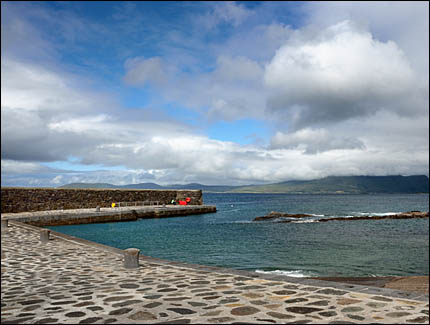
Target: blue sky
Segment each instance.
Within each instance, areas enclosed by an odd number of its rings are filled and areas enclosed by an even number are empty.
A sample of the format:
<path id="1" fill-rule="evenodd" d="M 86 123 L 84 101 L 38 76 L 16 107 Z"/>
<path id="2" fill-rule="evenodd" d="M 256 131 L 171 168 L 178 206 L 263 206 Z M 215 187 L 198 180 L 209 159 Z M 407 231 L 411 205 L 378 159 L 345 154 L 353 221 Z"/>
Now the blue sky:
<path id="1" fill-rule="evenodd" d="M 1 49 L 2 79 L 2 123 L 1 148 L 2 186 L 56 186 L 72 182 L 108 182 L 116 184 L 155 182 L 162 184 L 197 182 L 208 184 L 232 184 L 266 183 L 296 179 L 310 179 L 333 175 L 351 175 L 428 174 L 429 127 L 428 86 L 428 2 L 118 2 L 7 2 L 2 2 L 2 45 Z"/>

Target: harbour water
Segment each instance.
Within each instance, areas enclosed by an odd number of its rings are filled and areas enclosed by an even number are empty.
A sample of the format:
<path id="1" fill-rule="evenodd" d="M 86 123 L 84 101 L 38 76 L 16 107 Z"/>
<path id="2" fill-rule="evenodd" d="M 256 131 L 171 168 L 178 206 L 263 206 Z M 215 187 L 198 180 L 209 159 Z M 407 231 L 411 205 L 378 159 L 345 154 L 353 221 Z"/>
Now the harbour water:
<path id="1" fill-rule="evenodd" d="M 349 195 L 299 195 L 277 194 L 238 194 L 204 193 L 204 203 L 218 206 L 216 213 L 182 217 L 140 220 L 135 222 L 126 222 L 49 227 L 53 230 L 123 249 L 133 247 L 139 248 L 142 255 L 184 262 L 295 276 L 390 276 L 429 275 L 429 219 L 377 220 L 353 221 L 311 222 L 322 217 L 377 215 L 390 214 L 416 210 L 429 211 L 429 194 Z M 299 220 L 295 223 L 251 222 L 255 217 L 264 215 L 272 211 L 314 214 L 314 218 L 306 222 Z"/>

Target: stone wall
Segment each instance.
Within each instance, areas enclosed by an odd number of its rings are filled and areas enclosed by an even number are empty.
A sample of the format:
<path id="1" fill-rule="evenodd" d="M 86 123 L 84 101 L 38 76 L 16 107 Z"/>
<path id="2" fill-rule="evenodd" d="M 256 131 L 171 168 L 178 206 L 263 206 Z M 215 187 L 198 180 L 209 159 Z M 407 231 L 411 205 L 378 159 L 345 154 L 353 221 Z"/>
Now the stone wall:
<path id="1" fill-rule="evenodd" d="M 135 202 L 145 202 L 146 205 L 156 202 L 160 204 L 169 204 L 172 199 L 183 199 L 187 197 L 191 197 L 190 205 L 203 205 L 202 190 L 141 190 L 119 189 L 68 189 L 46 188 L 33 188 L 1 187 L 1 212 L 4 213 L 68 209 L 93 208 L 97 206 L 104 207 L 110 207 L 113 202 L 122 202 L 121 205 L 125 202 L 132 204 Z"/>

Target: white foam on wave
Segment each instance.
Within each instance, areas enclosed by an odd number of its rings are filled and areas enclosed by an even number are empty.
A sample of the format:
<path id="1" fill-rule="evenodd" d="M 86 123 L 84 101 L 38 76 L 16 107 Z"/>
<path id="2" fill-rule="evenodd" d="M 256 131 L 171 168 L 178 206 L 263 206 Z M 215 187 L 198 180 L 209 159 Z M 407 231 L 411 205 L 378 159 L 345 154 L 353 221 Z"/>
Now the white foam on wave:
<path id="1" fill-rule="evenodd" d="M 292 271 L 278 270 L 268 271 L 258 270 L 258 268 L 255 272 L 257 273 L 268 274 L 282 275 L 283 276 L 296 277 L 300 278 L 309 276 L 311 275 L 305 275 L 302 270 Z"/>
<path id="2" fill-rule="evenodd" d="M 403 212 L 386 212 L 382 213 L 372 212 L 352 212 L 355 214 L 359 216 L 379 216 L 394 215 L 402 213 Z"/>
<path id="3" fill-rule="evenodd" d="M 293 221 L 290 223 L 314 223 L 319 221 L 317 220 L 302 220 L 298 221 Z"/>
<path id="4" fill-rule="evenodd" d="M 394 215 L 402 213 L 400 212 L 389 212 L 385 213 L 372 213 L 369 215 L 374 216 L 379 216 Z"/>
<path id="5" fill-rule="evenodd" d="M 323 217 L 326 215 L 322 214 L 309 214 L 316 217 Z"/>

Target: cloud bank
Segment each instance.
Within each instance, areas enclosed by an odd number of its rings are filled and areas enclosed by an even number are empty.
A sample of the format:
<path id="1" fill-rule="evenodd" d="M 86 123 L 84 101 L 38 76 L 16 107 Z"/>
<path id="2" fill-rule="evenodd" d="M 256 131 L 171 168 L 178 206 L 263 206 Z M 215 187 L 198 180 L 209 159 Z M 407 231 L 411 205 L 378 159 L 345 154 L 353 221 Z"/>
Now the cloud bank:
<path id="1" fill-rule="evenodd" d="M 1 125 L 2 185 L 39 186 L 55 186 L 72 182 L 106 182 L 124 184 L 150 181 L 162 184 L 197 182 L 208 184 L 241 184 L 273 182 L 295 179 L 310 179 L 333 175 L 353 175 L 428 174 L 429 128 L 428 68 L 428 28 L 428 4 L 394 4 L 378 22 L 370 6 L 382 11 L 386 4 L 306 3 L 300 7 L 308 17 L 293 26 L 273 19 L 269 4 L 252 7 L 230 2 L 210 4 L 206 11 L 191 16 L 183 15 L 186 27 L 171 30 L 157 29 L 155 24 L 145 28 L 157 31 L 150 37 L 142 31 L 142 20 L 151 19 L 135 6 L 118 7 L 115 15 L 105 23 L 62 10 L 63 20 L 56 19 L 55 12 L 39 4 L 2 5 L 2 54 Z M 207 130 L 221 121 L 234 124 L 244 118 L 263 122 L 270 131 L 260 144 L 246 144 L 212 138 Z M 91 41 L 105 39 L 108 34 L 116 45 L 111 51 L 104 51 L 102 58 L 112 52 L 109 61 L 99 63 L 83 49 Z M 46 33 L 41 22 L 45 20 L 58 27 L 63 43 Z M 136 97 L 144 98 L 145 105 L 125 105 L 123 99 L 133 90 Z M 87 23 L 92 27 L 82 39 L 71 27 L 78 26 L 79 34 Z M 146 45 L 126 48 L 123 42 L 124 35 L 135 43 Z M 81 53 L 86 63 L 78 62 L 80 54 L 66 61 L 67 53 Z M 155 39 L 167 40 L 145 50 Z M 402 12 L 409 12 L 415 19 L 405 19 Z M 403 28 L 387 28 L 397 21 Z M 248 135 L 258 132 L 250 127 Z M 193 116 L 192 124 L 186 116 Z M 24 35 L 33 35 L 31 41 Z"/>

